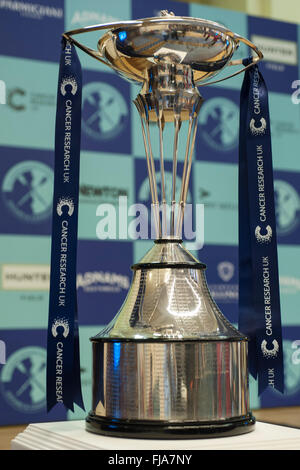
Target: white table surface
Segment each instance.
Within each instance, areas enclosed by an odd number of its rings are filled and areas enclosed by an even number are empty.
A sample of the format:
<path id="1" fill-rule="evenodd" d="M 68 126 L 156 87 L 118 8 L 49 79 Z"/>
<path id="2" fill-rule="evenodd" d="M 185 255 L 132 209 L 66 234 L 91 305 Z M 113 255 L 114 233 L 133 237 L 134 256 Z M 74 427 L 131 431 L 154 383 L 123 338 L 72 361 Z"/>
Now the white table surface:
<path id="1" fill-rule="evenodd" d="M 85 420 L 73 421 L 42 423 L 31 424 L 11 441 L 11 450 L 109 450 L 113 451 L 132 450 L 226 450 L 300 450 L 300 429 L 260 422 L 256 423 L 255 430 L 249 433 L 237 436 L 205 439 L 175 440 L 156 440 L 123 438 L 103 436 L 90 433 L 85 430 Z"/>

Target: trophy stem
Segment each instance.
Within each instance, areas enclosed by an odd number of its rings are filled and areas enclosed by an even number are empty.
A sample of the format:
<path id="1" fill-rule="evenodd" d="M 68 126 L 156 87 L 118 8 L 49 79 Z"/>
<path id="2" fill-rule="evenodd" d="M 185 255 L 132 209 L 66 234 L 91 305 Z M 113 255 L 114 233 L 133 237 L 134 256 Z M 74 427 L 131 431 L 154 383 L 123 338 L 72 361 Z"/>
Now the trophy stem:
<path id="1" fill-rule="evenodd" d="M 172 197 L 171 224 L 171 236 L 174 236 L 174 220 L 175 216 L 176 196 L 176 188 L 177 166 L 177 162 L 178 142 L 179 132 L 181 124 L 181 122 L 179 114 L 176 114 L 174 118 L 175 132 L 174 136 L 173 157 L 173 165 L 172 186 Z"/>
<path id="2" fill-rule="evenodd" d="M 164 161 L 163 133 L 163 126 L 161 112 L 159 115 L 158 122 L 159 132 L 160 154 L 160 162 L 161 178 L 161 182 L 162 204 L 162 233 L 159 235 L 165 238 L 166 234 L 167 225 L 166 216 L 166 204 L 165 183 Z"/>
<path id="3" fill-rule="evenodd" d="M 192 161 L 193 154 L 196 135 L 197 129 L 198 115 L 197 113 L 196 117 L 190 116 L 189 123 L 188 135 L 185 154 L 184 163 L 183 173 L 181 186 L 179 204 L 179 213 L 177 218 L 176 237 L 181 236 L 184 217 L 184 213 L 189 183 Z M 192 136 L 192 143 L 191 141 Z"/>
<path id="4" fill-rule="evenodd" d="M 155 225 L 157 239 L 177 239 L 181 236 L 184 218 L 184 211 L 187 197 L 198 119 L 198 115 L 203 99 L 194 84 L 192 70 L 189 65 L 166 63 L 154 65 L 148 72 L 148 76 L 141 92 L 134 101 L 141 118 L 142 132 L 146 155 L 151 197 L 154 208 Z M 188 132 L 184 161 L 184 167 L 181 185 L 179 202 L 177 192 L 177 180 L 178 152 L 179 134 L 183 121 L 189 121 Z M 174 126 L 172 172 L 169 179 L 168 174 L 165 170 L 164 150 L 164 132 L 167 124 L 171 125 L 172 122 Z M 158 133 L 160 169 L 160 179 L 156 178 L 154 159 L 150 137 L 150 123 L 157 123 Z M 158 184 L 160 188 L 160 203 L 158 199 Z M 171 206 L 168 207 L 167 198 Z"/>
<path id="5" fill-rule="evenodd" d="M 149 184 L 153 210 L 155 227 L 156 235 L 157 238 L 161 238 L 161 227 L 159 213 L 159 204 L 157 190 L 156 178 L 155 169 L 152 151 L 150 136 L 149 126 L 149 122 L 145 120 L 145 125 L 143 119 L 143 109 L 138 96 L 138 98 L 134 102 L 139 112 L 140 118 L 141 119 L 142 133 L 145 151 L 146 157 L 148 174 Z M 146 136 L 145 127 L 147 131 L 147 135 Z"/>

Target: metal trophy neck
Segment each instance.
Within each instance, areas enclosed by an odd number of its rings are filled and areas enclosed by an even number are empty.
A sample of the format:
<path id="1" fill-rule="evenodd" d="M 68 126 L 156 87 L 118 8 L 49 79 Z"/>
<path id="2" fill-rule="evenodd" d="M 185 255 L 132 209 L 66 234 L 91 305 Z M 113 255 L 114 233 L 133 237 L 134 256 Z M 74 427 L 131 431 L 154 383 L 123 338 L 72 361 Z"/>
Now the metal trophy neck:
<path id="1" fill-rule="evenodd" d="M 212 298 L 207 285 L 205 274 L 206 265 L 200 262 L 187 250 L 183 246 L 181 241 L 159 240 L 154 245 L 138 263 L 132 266 L 133 272 L 133 279 L 126 299 L 119 312 L 108 326 L 97 335 L 93 340 L 106 339 L 125 340 L 181 340 L 246 341 L 246 337 L 236 330 L 223 315 Z"/>

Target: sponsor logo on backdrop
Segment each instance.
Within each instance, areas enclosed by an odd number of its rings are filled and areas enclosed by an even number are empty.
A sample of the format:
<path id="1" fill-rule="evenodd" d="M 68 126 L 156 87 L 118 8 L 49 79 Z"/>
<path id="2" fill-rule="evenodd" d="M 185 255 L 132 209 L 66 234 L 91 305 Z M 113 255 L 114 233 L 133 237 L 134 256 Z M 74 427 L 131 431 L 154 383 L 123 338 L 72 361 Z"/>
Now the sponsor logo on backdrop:
<path id="1" fill-rule="evenodd" d="M 234 276 L 235 272 L 235 266 L 232 262 L 224 260 L 219 263 L 216 268 L 219 279 L 223 282 L 217 283 L 209 283 L 209 288 L 211 292 L 212 296 L 216 302 L 225 303 L 237 303 L 238 299 L 238 283 L 230 283 Z"/>
<path id="2" fill-rule="evenodd" d="M 281 116 L 278 114 L 272 113 L 272 137 L 278 139 L 284 138 L 288 139 L 291 137 L 297 136 L 298 138 L 299 132 L 299 123 L 294 119 L 292 115 L 289 116 L 285 114 L 285 120 L 278 120 Z M 299 94 L 300 90 L 296 92 Z M 294 104 L 298 104 L 298 102 Z M 293 95 L 292 98 L 293 101 Z M 300 98 L 299 101 L 300 104 Z"/>
<path id="3" fill-rule="evenodd" d="M 83 87 L 82 118 L 82 129 L 85 134 L 92 139 L 98 141 L 105 141 L 110 140 L 118 136 L 125 128 L 128 122 L 129 116 L 128 108 L 125 100 L 118 89 L 104 82 L 91 82 Z"/>
<path id="4" fill-rule="evenodd" d="M 261 50 L 264 56 L 265 61 L 275 62 L 287 65 L 292 65 L 297 66 L 298 62 L 297 42 L 263 36 L 259 35 L 251 35 L 251 41 L 255 44 L 257 48 Z"/>
<path id="5" fill-rule="evenodd" d="M 26 265 L 6 264 L 2 266 L 2 277 L 1 286 L 2 290 L 12 290 L 16 291 L 23 290 L 28 290 L 32 291 L 39 290 L 49 291 L 50 273 L 50 265 Z M 107 292 L 118 293 L 129 288 L 130 284 L 130 280 L 129 276 L 114 272 L 108 271 L 97 271 L 93 271 L 79 272 L 77 275 L 77 287 L 88 293 L 95 292 Z"/>
<path id="6" fill-rule="evenodd" d="M 217 266 L 217 271 L 220 278 L 225 282 L 227 282 L 231 280 L 234 274 L 235 268 L 233 263 L 228 261 L 223 261 L 225 262 L 220 262 Z"/>
<path id="7" fill-rule="evenodd" d="M 0 0 L 0 10 L 6 10 L 17 13 L 18 15 L 29 18 L 34 19 L 40 20 L 46 18 L 63 18 L 63 8 L 52 7 L 51 2 L 47 5 L 38 3 L 21 1 L 19 0 Z"/>
<path id="8" fill-rule="evenodd" d="M 120 19 L 112 16 L 103 12 L 87 10 L 76 10 L 73 15 L 71 21 L 71 25 L 77 24 L 81 26 L 86 25 L 97 24 L 101 24 L 120 21 Z"/>
<path id="9" fill-rule="evenodd" d="M 280 276 L 280 288 L 282 293 L 285 294 L 296 294 L 300 293 L 300 278 L 298 278 L 290 276 Z"/>
<path id="10" fill-rule="evenodd" d="M 9 356 L 6 363 L 1 369 L 0 382 L 0 389 L 3 397 L 12 408 L 23 413 L 37 413 L 44 409 L 46 405 L 46 391 L 45 387 L 46 381 L 46 349 L 39 347 L 33 346 L 20 349 Z"/>
<path id="11" fill-rule="evenodd" d="M 12 290 L 17 291 L 21 290 L 32 291 L 48 291 L 50 279 L 50 265 L 46 265 L 14 264 L 2 264 L 1 269 L 1 286 L 2 290 Z"/>
<path id="12" fill-rule="evenodd" d="M 205 101 L 199 114 L 199 124 L 198 131 L 202 139 L 212 148 L 219 151 L 228 151 L 236 147 L 238 143 L 239 123 L 239 106 L 231 100 L 227 98 L 218 96 L 218 97 L 209 99 Z"/>
<path id="13" fill-rule="evenodd" d="M 123 290 L 127 291 L 130 285 L 130 281 L 129 276 L 113 272 L 107 271 L 93 271 L 89 272 L 77 273 L 77 288 L 80 289 L 80 288 L 86 293 L 102 292 L 111 293 L 119 293 Z"/>
<path id="14" fill-rule="evenodd" d="M 35 161 L 24 161 L 15 165 L 8 170 L 3 179 L 1 191 L 3 200 L 9 211 L 19 220 L 34 224 L 50 218 L 52 210 L 52 202 L 53 180 L 54 179 L 53 170 L 47 165 L 43 163 Z"/>
<path id="15" fill-rule="evenodd" d="M 49 93 L 44 93 L 26 90 L 20 87 L 15 87 L 15 88 L 7 90 L 7 105 L 13 110 L 18 112 L 27 110 L 29 108 L 33 111 L 37 110 L 41 107 L 50 107 L 55 108 L 56 100 L 56 95 Z"/>
<path id="16" fill-rule="evenodd" d="M 282 236 L 291 234 L 299 225 L 300 221 L 300 198 L 299 194 L 294 187 L 286 181 L 277 179 L 274 181 L 275 203 L 276 211 L 277 231 L 278 235 Z"/>
<path id="17" fill-rule="evenodd" d="M 109 186 L 97 186 L 90 184 L 81 184 L 79 189 L 80 193 L 80 203 L 102 202 L 115 204 L 119 204 L 119 197 L 128 197 L 128 189 L 124 188 Z"/>
<path id="18" fill-rule="evenodd" d="M 213 198 L 214 194 L 210 191 L 202 187 L 200 187 L 197 191 L 197 198 L 205 204 L 205 208 L 208 209 L 217 209 L 235 211 L 239 208 L 238 207 L 237 203 L 229 201 L 219 201 L 208 199 L 206 198 Z"/>

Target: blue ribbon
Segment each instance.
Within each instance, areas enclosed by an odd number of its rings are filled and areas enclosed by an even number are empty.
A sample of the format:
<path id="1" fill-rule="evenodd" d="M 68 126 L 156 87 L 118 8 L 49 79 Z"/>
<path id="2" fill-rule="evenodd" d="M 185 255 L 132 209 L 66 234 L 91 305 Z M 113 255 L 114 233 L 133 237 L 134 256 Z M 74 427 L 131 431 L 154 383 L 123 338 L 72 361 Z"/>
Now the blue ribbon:
<path id="1" fill-rule="evenodd" d="M 76 278 L 78 211 L 79 173 L 81 122 L 81 91 L 82 87 L 81 66 L 74 46 L 63 40 L 60 64 L 57 98 L 56 128 L 55 141 L 55 163 L 52 230 L 50 289 L 47 352 L 47 406 L 48 412 L 56 404 L 63 403 L 67 409 L 74 410 L 74 403 L 84 409 L 81 390 L 77 306 Z"/>
<path id="2" fill-rule="evenodd" d="M 258 389 L 259 395 L 269 386 L 283 393 L 284 389 L 284 382 L 282 336 L 279 287 L 278 265 L 272 160 L 271 137 L 268 98 L 268 90 L 257 65 L 253 65 L 246 71 L 241 92 L 240 115 L 239 172 L 239 329 L 249 337 L 249 369 L 254 378 L 258 378 Z M 248 65 L 252 59 L 247 59 L 243 65 Z"/>

